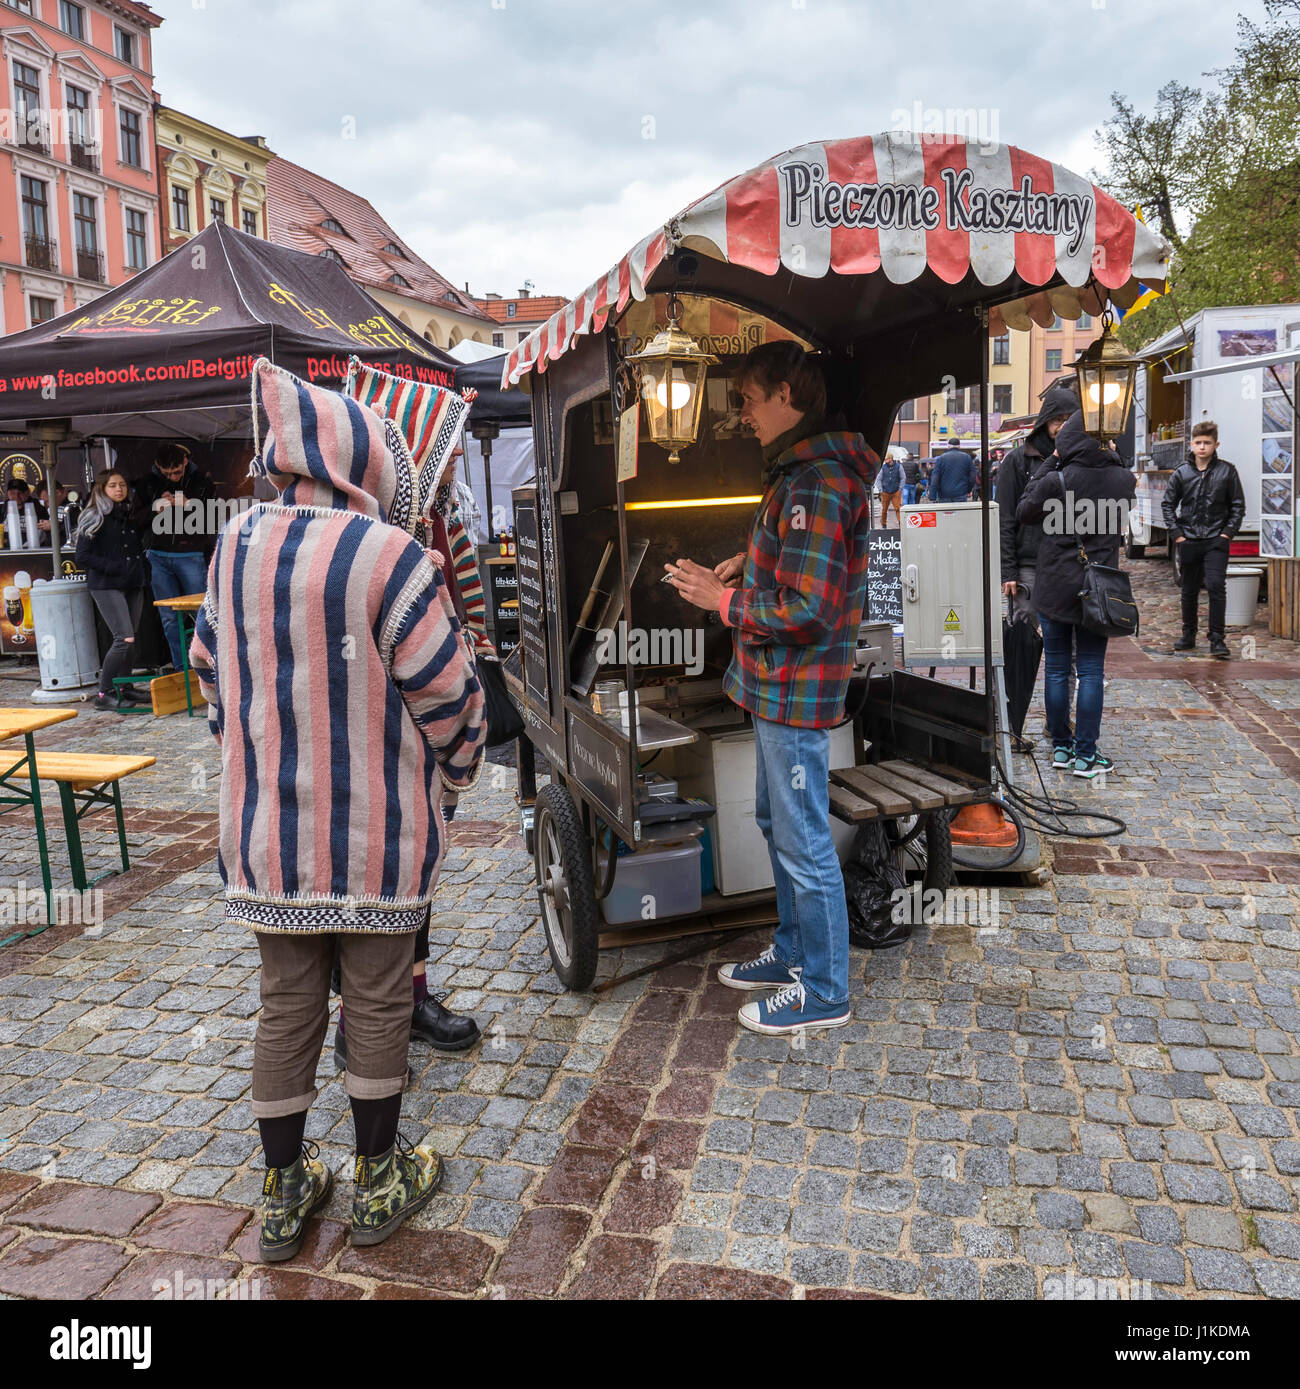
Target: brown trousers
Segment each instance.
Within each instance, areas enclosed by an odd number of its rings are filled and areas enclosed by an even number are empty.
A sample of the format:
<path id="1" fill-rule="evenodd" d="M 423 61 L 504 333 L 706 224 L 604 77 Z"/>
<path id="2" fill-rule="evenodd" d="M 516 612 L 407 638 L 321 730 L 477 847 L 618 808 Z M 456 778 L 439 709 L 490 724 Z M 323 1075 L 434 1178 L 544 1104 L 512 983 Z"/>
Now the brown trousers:
<path id="1" fill-rule="evenodd" d="M 337 946 L 341 965 L 342 997 L 347 1019 L 348 1066 L 344 1078 L 346 1092 L 355 1099 L 374 1100 L 401 1093 L 406 1085 L 412 999 L 413 933 L 390 935 L 353 933 L 294 935 L 260 932 L 256 934 L 262 960 L 260 1016 L 254 1050 L 252 1114 L 258 1119 L 282 1117 L 307 1110 L 316 1096 L 315 1077 L 329 1020 L 330 976 Z"/>

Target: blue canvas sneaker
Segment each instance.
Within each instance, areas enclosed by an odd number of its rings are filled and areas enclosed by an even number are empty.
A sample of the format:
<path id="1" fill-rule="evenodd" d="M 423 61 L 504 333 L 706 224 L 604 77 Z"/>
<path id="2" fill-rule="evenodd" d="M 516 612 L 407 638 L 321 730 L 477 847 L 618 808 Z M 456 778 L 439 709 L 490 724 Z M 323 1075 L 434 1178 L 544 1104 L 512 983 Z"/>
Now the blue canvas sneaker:
<path id="1" fill-rule="evenodd" d="M 745 991 L 783 988 L 793 982 L 794 976 L 775 956 L 774 947 L 768 947 L 761 955 L 748 962 L 722 965 L 718 971 L 718 980 L 727 987 Z"/>
<path id="2" fill-rule="evenodd" d="M 838 1007 L 829 1007 L 808 996 L 797 976 L 793 982 L 768 999 L 750 1001 L 739 1010 L 738 1019 L 745 1028 L 764 1035 L 790 1035 L 809 1030 L 847 1025 L 851 1020 L 851 1010 L 847 1003 Z"/>

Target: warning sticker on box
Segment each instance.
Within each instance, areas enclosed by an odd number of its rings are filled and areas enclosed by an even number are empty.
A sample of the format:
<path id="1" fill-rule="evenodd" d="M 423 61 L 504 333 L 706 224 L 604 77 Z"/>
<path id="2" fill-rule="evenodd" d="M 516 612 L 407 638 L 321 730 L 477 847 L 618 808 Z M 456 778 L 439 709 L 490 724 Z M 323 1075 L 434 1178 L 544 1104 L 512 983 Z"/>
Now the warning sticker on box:
<path id="1" fill-rule="evenodd" d="M 909 514 L 907 518 L 908 525 L 915 528 L 920 527 L 937 527 L 937 513 L 931 512 L 915 512 Z"/>
<path id="2" fill-rule="evenodd" d="M 947 609 L 943 619 L 943 631 L 949 633 L 958 633 L 962 632 L 964 604 L 963 606 L 951 606 Z"/>

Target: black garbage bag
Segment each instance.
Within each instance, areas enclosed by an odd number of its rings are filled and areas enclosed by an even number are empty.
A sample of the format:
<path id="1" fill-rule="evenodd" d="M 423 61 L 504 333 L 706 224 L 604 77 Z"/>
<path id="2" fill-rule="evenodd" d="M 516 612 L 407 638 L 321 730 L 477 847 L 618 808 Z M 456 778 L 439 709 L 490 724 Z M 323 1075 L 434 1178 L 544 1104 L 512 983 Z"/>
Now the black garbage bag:
<path id="1" fill-rule="evenodd" d="M 483 691 L 486 728 L 486 747 L 494 747 L 516 740 L 524 731 L 524 723 L 509 696 L 499 663 L 480 658 L 476 663 L 476 673 Z"/>
<path id="2" fill-rule="evenodd" d="M 1030 618 L 1022 613 L 1013 620 L 1003 620 L 1003 643 L 1008 717 L 1012 729 L 1017 736 L 1022 736 L 1025 721 L 1036 683 L 1043 650 L 1041 635 Z"/>
<path id="3" fill-rule="evenodd" d="M 905 893 L 906 882 L 887 837 L 883 822 L 876 820 L 862 823 L 858 828 L 849 857 L 843 868 L 851 943 L 866 949 L 886 949 L 905 943 L 912 933 L 911 912 L 907 908 Z"/>

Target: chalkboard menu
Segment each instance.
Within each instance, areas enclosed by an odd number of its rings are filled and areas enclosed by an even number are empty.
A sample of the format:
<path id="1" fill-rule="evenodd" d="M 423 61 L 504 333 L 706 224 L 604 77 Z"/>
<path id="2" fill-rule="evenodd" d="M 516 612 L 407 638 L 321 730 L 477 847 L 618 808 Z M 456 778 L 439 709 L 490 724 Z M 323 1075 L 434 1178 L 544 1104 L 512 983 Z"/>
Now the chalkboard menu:
<path id="1" fill-rule="evenodd" d="M 901 531 L 897 529 L 882 529 L 869 531 L 869 548 L 868 587 L 865 620 L 872 623 L 900 624 L 903 620 L 901 574 Z"/>
<path id="2" fill-rule="evenodd" d="M 518 589 L 520 643 L 522 647 L 525 687 L 549 710 L 548 653 L 541 560 L 535 498 L 524 500 L 516 494 L 514 503 Z"/>

